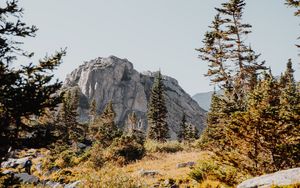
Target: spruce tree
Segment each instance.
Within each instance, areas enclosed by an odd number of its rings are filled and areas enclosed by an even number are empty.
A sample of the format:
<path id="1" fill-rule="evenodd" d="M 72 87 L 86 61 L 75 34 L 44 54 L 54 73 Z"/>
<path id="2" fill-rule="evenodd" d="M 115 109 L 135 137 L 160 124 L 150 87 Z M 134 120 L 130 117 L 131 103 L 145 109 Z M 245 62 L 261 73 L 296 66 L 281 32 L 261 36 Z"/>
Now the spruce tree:
<path id="1" fill-rule="evenodd" d="M 14 136 L 17 141 L 18 137 L 19 130 L 25 130 L 28 126 L 21 120 L 30 118 L 31 115 L 39 116 L 44 114 L 46 108 L 53 109 L 60 101 L 60 97 L 55 94 L 61 86 L 61 82 L 52 82 L 53 75 L 50 73 L 60 65 L 62 57 L 65 55 L 65 51 L 59 52 L 52 56 L 40 60 L 36 65 L 30 64 L 29 65 L 16 67 L 13 63 L 18 61 L 18 57 L 21 56 L 31 58 L 34 54 L 27 52 L 21 48 L 22 40 L 27 37 L 34 37 L 37 30 L 36 26 L 28 26 L 21 20 L 23 13 L 23 9 L 18 7 L 18 2 L 14 0 L 9 0 L 0 9 L 0 28 L 1 26 L 0 35 L 0 105 L 2 110 L 1 121 L 1 127 L 4 127 L 3 131 L 10 126 L 16 127 Z M 5 131 L 4 135 L 8 136 L 8 132 Z"/>
<path id="2" fill-rule="evenodd" d="M 243 23 L 242 20 L 243 10 L 245 6 L 244 0 L 230 0 L 226 3 L 223 3 L 221 8 L 216 8 L 218 13 L 214 20 L 210 31 L 206 33 L 204 41 L 204 47 L 199 49 L 201 58 L 209 63 L 209 69 L 206 75 L 210 77 L 213 84 L 217 84 L 220 88 L 225 90 L 225 94 L 227 98 L 227 102 L 232 104 L 227 105 L 230 106 L 235 105 L 236 110 L 245 109 L 245 98 L 247 93 L 255 86 L 256 78 L 260 71 L 266 69 L 264 65 L 264 61 L 260 62 L 258 60 L 259 57 L 250 46 L 245 44 L 245 40 L 250 32 L 252 25 Z"/>
<path id="3" fill-rule="evenodd" d="M 90 115 L 89 119 L 90 117 L 90 122 L 93 122 L 97 114 L 97 106 L 96 101 L 97 100 L 93 99 L 91 105 L 90 106 L 89 117 Z"/>
<path id="4" fill-rule="evenodd" d="M 168 132 L 169 130 L 168 125 L 166 121 L 167 115 L 167 108 L 165 103 L 165 99 L 164 88 L 163 79 L 161 74 L 160 71 L 159 71 L 156 77 L 152 88 L 150 100 L 148 107 L 148 138 L 162 142 L 166 141 L 168 137 Z"/>
<path id="5" fill-rule="evenodd" d="M 106 106 L 102 114 L 96 118 L 92 126 L 93 130 L 92 134 L 94 141 L 98 141 L 102 147 L 106 148 L 106 147 L 110 146 L 114 139 L 121 136 L 122 134 L 115 123 L 115 117 L 116 115 L 113 108 L 112 101 L 110 101 Z"/>
<path id="6" fill-rule="evenodd" d="M 284 141 L 279 145 L 277 146 L 276 155 L 275 161 L 277 166 L 282 169 L 287 167 L 292 168 L 300 165 L 300 160 L 300 122 L 300 91 L 294 79 L 292 63 L 290 59 L 287 64 L 286 70 L 280 79 L 281 90 L 280 101 L 280 108 L 279 113 L 280 121 L 282 125 L 282 128 L 280 132 L 281 138 Z"/>
<path id="7" fill-rule="evenodd" d="M 186 139 L 187 131 L 186 133 L 187 129 L 187 127 L 186 116 L 184 112 L 182 118 L 179 128 L 179 131 L 177 137 L 178 137 L 178 141 L 181 142 L 185 141 Z"/>
<path id="8" fill-rule="evenodd" d="M 75 89 L 76 90 L 70 90 L 65 93 L 63 100 L 62 108 L 60 111 L 60 118 L 62 121 L 62 130 L 65 130 L 62 135 L 64 141 L 67 142 L 71 141 L 72 143 L 75 147 L 76 150 L 77 148 L 77 143 L 84 138 L 84 129 L 82 125 L 77 121 L 79 115 L 78 111 L 79 103 L 79 98 L 80 98 L 79 94 L 79 90 Z"/>
<path id="9" fill-rule="evenodd" d="M 195 50 L 200 52 L 199 57 L 203 60 L 207 62 L 209 68 L 207 74 L 204 76 L 209 76 L 213 84 L 216 84 L 222 89 L 230 87 L 232 82 L 229 71 L 226 66 L 227 65 L 228 48 L 225 43 L 227 36 L 226 32 L 221 29 L 221 26 L 226 22 L 220 18 L 220 14 L 217 14 L 214 19 L 211 26 L 208 26 L 211 30 L 206 33 L 203 41 L 204 47 Z"/>
<path id="10" fill-rule="evenodd" d="M 295 16 L 299 16 L 300 14 L 300 1 L 298 0 L 286 0 L 286 3 L 287 5 L 297 9 L 296 13 L 295 11 Z"/>

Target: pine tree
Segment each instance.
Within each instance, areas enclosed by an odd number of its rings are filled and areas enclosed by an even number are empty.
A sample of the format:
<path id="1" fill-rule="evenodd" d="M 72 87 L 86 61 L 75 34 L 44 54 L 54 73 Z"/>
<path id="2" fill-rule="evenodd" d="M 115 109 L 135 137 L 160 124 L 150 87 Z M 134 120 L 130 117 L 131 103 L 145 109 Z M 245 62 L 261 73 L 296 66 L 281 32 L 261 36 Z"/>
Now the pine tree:
<path id="1" fill-rule="evenodd" d="M 85 137 L 84 134 L 84 130 L 83 126 L 78 123 L 77 119 L 79 115 L 78 111 L 79 103 L 79 90 L 75 89 L 77 90 L 70 90 L 65 93 L 63 100 L 62 108 L 60 112 L 61 119 L 63 124 L 60 126 L 63 126 L 62 130 L 65 130 L 62 135 L 64 137 L 63 139 L 65 142 L 72 141 L 72 142 L 76 149 L 78 141 L 83 139 Z"/>
<path id="2" fill-rule="evenodd" d="M 294 73 L 291 60 L 288 60 L 287 67 L 285 73 L 281 76 L 280 81 L 281 90 L 280 101 L 280 109 L 279 113 L 280 121 L 283 127 L 281 130 L 280 135 L 283 142 L 277 148 L 276 152 L 277 152 L 275 160 L 277 166 L 282 169 L 287 167 L 292 168 L 300 165 L 300 132 L 299 133 L 300 128 L 300 92 L 294 79 L 293 73 Z"/>
<path id="3" fill-rule="evenodd" d="M 168 137 L 168 132 L 169 130 L 168 125 L 166 121 L 167 115 L 167 108 L 165 103 L 164 88 L 163 79 L 161 74 L 160 71 L 159 71 L 156 77 L 152 88 L 150 100 L 148 108 L 148 138 L 162 142 L 166 141 Z"/>
<path id="4" fill-rule="evenodd" d="M 182 118 L 179 128 L 179 131 L 177 137 L 178 137 L 178 141 L 181 142 L 185 141 L 186 139 L 186 134 L 187 136 L 186 130 L 187 132 L 187 127 L 186 116 L 184 112 Z"/>
<path id="5" fill-rule="evenodd" d="M 220 14 L 217 14 L 214 19 L 211 26 L 208 28 L 212 29 L 206 33 L 203 42 L 204 46 L 201 48 L 196 50 L 200 52 L 199 57 L 203 60 L 208 62 L 208 66 L 209 68 L 207 73 L 205 76 L 210 76 L 212 84 L 216 84 L 222 89 L 229 88 L 232 82 L 229 71 L 226 66 L 228 53 L 228 48 L 225 42 L 227 37 L 226 31 L 221 30 L 221 26 L 226 22 L 220 18 Z"/>
<path id="6" fill-rule="evenodd" d="M 295 11 L 295 16 L 299 16 L 300 14 L 300 1 L 298 0 L 286 0 L 286 3 L 287 5 L 297 9 L 296 13 Z"/>
<path id="7" fill-rule="evenodd" d="M 90 107 L 89 115 L 90 117 L 90 122 L 93 122 L 97 114 L 97 106 L 96 101 L 97 100 L 93 99 L 91 104 Z"/>
<path id="8" fill-rule="evenodd" d="M 266 69 L 264 62 L 258 62 L 259 55 L 257 55 L 251 47 L 245 44 L 245 40 L 250 32 L 251 25 L 242 23 L 243 10 L 245 6 L 244 0 L 229 0 L 229 3 L 223 3 L 221 8 L 216 8 L 218 13 L 214 20 L 210 31 L 206 33 L 204 41 L 204 47 L 199 49 L 201 58 L 209 63 L 209 69 L 206 75 L 211 77 L 212 83 L 217 84 L 220 88 L 225 90 L 225 94 L 227 98 L 228 106 L 235 105 L 236 110 L 245 109 L 245 98 L 247 93 L 255 87 L 256 78 L 260 71 Z"/>
<path id="9" fill-rule="evenodd" d="M 122 134 L 116 125 L 114 121 L 115 121 L 115 117 L 116 115 L 113 108 L 112 101 L 110 101 L 106 106 L 103 112 L 100 116 L 101 117 L 96 117 L 96 118 L 92 126 L 95 131 L 92 132 L 94 140 L 99 142 L 101 146 L 105 148 L 109 146 L 110 146 L 114 139 L 121 136 Z"/>
<path id="10" fill-rule="evenodd" d="M 0 28 L 1 26 L 0 35 L 0 105 L 2 109 L 1 127 L 4 127 L 3 131 L 10 126 L 16 127 L 14 136 L 17 141 L 19 131 L 29 127 L 21 120 L 28 118 L 32 115 L 40 116 L 44 114 L 46 108 L 53 109 L 60 101 L 60 96 L 54 95 L 61 86 L 61 82 L 52 82 L 53 75 L 50 73 L 59 66 L 62 58 L 65 54 L 64 50 L 41 60 L 36 65 L 30 64 L 26 66 L 14 67 L 12 63 L 17 62 L 19 56 L 32 57 L 33 53 L 27 52 L 20 47 L 22 43 L 18 40 L 28 37 L 34 37 L 37 30 L 36 26 L 28 26 L 21 20 L 23 13 L 23 9 L 18 7 L 17 1 L 13 0 L 7 1 L 4 6 L 0 8 Z M 4 134 L 8 136 L 8 132 L 6 130 Z"/>
<path id="11" fill-rule="evenodd" d="M 185 137 L 186 141 L 190 142 L 194 141 L 199 138 L 199 132 L 197 128 L 195 128 L 197 127 L 189 123 L 186 128 L 186 135 Z"/>

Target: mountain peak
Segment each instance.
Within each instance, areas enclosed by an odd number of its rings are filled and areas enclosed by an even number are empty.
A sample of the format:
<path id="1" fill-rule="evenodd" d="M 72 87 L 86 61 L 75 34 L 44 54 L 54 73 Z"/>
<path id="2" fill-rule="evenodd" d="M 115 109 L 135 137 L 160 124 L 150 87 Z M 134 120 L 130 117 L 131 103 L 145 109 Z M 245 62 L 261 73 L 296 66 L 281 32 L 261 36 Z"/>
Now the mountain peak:
<path id="1" fill-rule="evenodd" d="M 84 121 L 88 119 L 88 107 L 92 100 L 95 99 L 97 104 L 97 110 L 100 114 L 108 102 L 112 101 L 117 116 L 115 120 L 120 126 L 124 126 L 130 113 L 135 112 L 139 120 L 141 126 L 145 131 L 147 128 L 147 110 L 154 78 L 157 72 L 153 72 L 139 73 L 133 68 L 133 64 L 126 59 L 121 59 L 115 56 L 110 56 L 106 58 L 100 57 L 84 63 L 68 75 L 64 83 L 64 88 L 70 88 L 75 87 L 79 88 L 81 92 L 80 107 L 80 119 Z M 201 131 L 204 127 L 205 115 L 205 111 L 199 107 L 197 103 L 179 86 L 177 80 L 167 76 L 163 76 L 165 91 L 166 104 L 168 109 L 168 116 L 167 121 L 170 126 L 170 134 L 172 138 L 176 138 L 176 134 L 179 130 L 179 126 L 183 113 L 187 115 L 188 122 L 194 125 Z"/>

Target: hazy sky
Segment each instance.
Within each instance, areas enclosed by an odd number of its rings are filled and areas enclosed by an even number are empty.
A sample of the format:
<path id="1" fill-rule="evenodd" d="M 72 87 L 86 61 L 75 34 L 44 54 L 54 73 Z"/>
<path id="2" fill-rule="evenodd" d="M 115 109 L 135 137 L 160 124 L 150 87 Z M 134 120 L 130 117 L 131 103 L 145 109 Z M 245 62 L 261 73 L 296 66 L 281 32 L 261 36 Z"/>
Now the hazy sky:
<path id="1" fill-rule="evenodd" d="M 36 25 L 39 29 L 36 38 L 26 40 L 25 49 L 34 51 L 37 58 L 50 54 L 61 48 L 67 47 L 67 55 L 56 74 L 59 79 L 63 80 L 66 75 L 85 61 L 100 57 L 105 57 L 112 55 L 128 59 L 138 71 L 155 70 L 161 69 L 162 73 L 176 78 L 184 89 L 190 94 L 212 90 L 208 79 L 203 76 L 207 69 L 207 64 L 198 59 L 198 54 L 194 49 L 202 46 L 202 39 L 216 12 L 214 8 L 220 5 L 225 0 L 41 0 L 20 0 L 20 4 L 25 10 L 24 18 L 27 23 Z M 300 76 L 298 51 L 294 45 L 300 32 L 299 19 L 293 16 L 293 9 L 287 8 L 284 4 L 284 0 L 248 0 L 243 20 L 253 25 L 253 32 L 249 37 L 248 41 L 255 50 L 262 54 L 261 59 L 267 60 L 267 65 L 272 67 L 274 74 L 280 74 L 284 69 L 288 58 L 292 58 L 295 62 L 296 76 L 299 81 Z"/>

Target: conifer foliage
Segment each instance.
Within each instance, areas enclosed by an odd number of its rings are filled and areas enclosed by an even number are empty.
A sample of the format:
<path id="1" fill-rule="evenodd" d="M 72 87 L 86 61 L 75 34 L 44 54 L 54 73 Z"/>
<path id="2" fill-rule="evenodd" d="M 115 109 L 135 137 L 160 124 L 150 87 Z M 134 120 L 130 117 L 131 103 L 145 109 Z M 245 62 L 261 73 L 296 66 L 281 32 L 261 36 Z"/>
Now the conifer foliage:
<path id="1" fill-rule="evenodd" d="M 263 62 L 258 61 L 259 55 L 256 55 L 250 46 L 245 44 L 245 38 L 250 32 L 251 25 L 242 23 L 242 15 L 245 4 L 244 0 L 229 0 L 228 3 L 223 3 L 221 8 L 216 8 L 217 14 L 211 27 L 211 31 L 206 33 L 204 41 L 204 47 L 199 49 L 200 57 L 204 60 L 208 62 L 209 68 L 207 75 L 211 78 L 212 83 L 218 85 L 225 93 L 218 95 L 214 93 L 207 121 L 207 127 L 200 139 L 201 146 L 205 149 L 211 150 L 218 154 L 222 159 L 243 170 L 254 175 L 272 172 L 282 169 L 299 166 L 300 131 L 299 88 L 293 76 L 294 71 L 291 60 L 288 61 L 286 70 L 279 80 L 272 75 L 271 70 L 267 73 Z M 289 1 L 297 5 L 295 1 Z"/>
<path id="2" fill-rule="evenodd" d="M 57 122 L 61 124 L 62 124 L 62 130 L 66 130 L 63 133 L 64 141 L 69 142 L 67 141 L 71 141 L 74 143 L 72 144 L 77 144 L 78 141 L 83 139 L 84 137 L 84 130 L 83 126 L 79 123 L 78 122 L 78 117 L 79 115 L 78 110 L 79 104 L 80 94 L 78 89 L 74 89 L 72 90 L 68 90 L 64 95 L 63 100 L 62 107 L 60 111 L 59 118 L 61 122 Z"/>
<path id="3" fill-rule="evenodd" d="M 239 108 L 243 108 L 243 104 L 245 99 L 246 94 L 255 84 L 256 77 L 260 70 L 265 70 L 264 61 L 260 62 L 258 60 L 260 55 L 255 53 L 251 46 L 246 44 L 245 40 L 250 32 L 251 34 L 251 24 L 243 23 L 242 20 L 243 10 L 245 6 L 244 0 L 231 0 L 227 3 L 223 3 L 221 8 L 216 8 L 217 13 L 210 27 L 210 31 L 207 32 L 203 41 L 204 46 L 198 50 L 200 53 L 200 58 L 208 63 L 209 68 L 206 76 L 210 77 L 212 83 L 217 85 L 226 91 L 228 100 L 234 101 Z"/>
<path id="4" fill-rule="evenodd" d="M 103 112 L 100 116 L 96 116 L 96 117 L 90 126 L 90 130 L 91 136 L 93 140 L 99 142 L 101 146 L 105 148 L 111 145 L 114 139 L 121 136 L 121 131 L 120 131 L 115 123 L 115 119 L 114 121 L 116 115 L 114 111 L 112 101 L 110 101 L 106 106 Z"/>
<path id="5" fill-rule="evenodd" d="M 61 63 L 61 59 L 65 54 L 64 50 L 58 52 L 52 56 L 43 58 L 36 64 L 32 64 L 17 66 L 13 63 L 18 62 L 18 57 L 23 56 L 21 57 L 31 58 L 34 54 L 25 51 L 21 47 L 23 39 L 27 37 L 34 37 L 37 30 L 36 26 L 29 26 L 21 20 L 23 13 L 23 9 L 18 7 L 18 1 L 14 0 L 10 0 L 2 4 L 4 6 L 0 8 L 0 90 L 0 135 L 6 137 L 12 137 L 11 133 L 8 131 L 9 127 L 14 127 L 14 140 L 17 140 L 19 136 L 19 132 L 26 130 L 29 126 L 25 124 L 23 120 L 29 118 L 33 115 L 40 116 L 44 114 L 47 109 L 53 109 L 60 101 L 60 96 L 54 95 L 61 86 L 61 82 L 58 81 L 54 82 L 52 80 L 53 76 L 52 71 L 56 69 Z"/>
<path id="6" fill-rule="evenodd" d="M 179 142 L 191 142 L 199 138 L 198 137 L 199 132 L 197 128 L 193 125 L 191 123 L 187 123 L 186 116 L 187 115 L 183 114 L 181 123 L 180 124 L 180 129 L 177 136 Z"/>
<path id="7" fill-rule="evenodd" d="M 168 125 L 166 121 L 168 111 L 165 103 L 165 99 L 164 88 L 163 79 L 161 74 L 159 70 L 155 79 L 152 89 L 150 100 L 148 108 L 148 138 L 162 142 L 166 141 L 168 137 L 168 132 L 169 130 Z"/>

